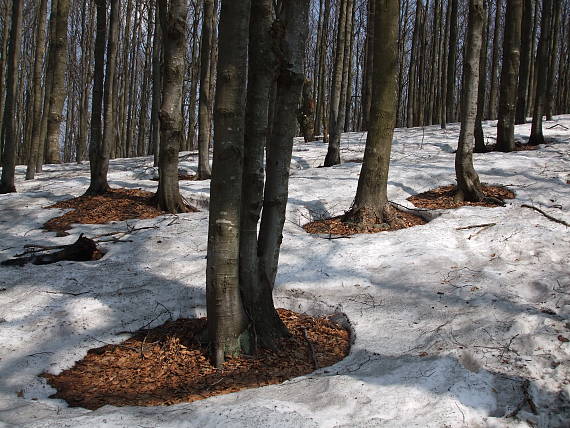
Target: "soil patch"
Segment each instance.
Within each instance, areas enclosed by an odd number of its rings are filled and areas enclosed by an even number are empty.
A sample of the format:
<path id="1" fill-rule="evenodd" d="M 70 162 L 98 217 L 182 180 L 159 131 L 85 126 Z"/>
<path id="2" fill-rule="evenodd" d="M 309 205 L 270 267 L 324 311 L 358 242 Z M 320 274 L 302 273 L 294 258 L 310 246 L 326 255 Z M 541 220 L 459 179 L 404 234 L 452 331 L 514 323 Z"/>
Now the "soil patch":
<path id="1" fill-rule="evenodd" d="M 497 204 L 490 202 L 464 202 L 458 203 L 453 200 L 456 193 L 456 185 L 450 185 L 441 187 L 409 197 L 408 201 L 412 202 L 416 207 L 428 209 L 452 209 L 464 206 L 498 207 Z M 512 191 L 501 186 L 483 186 L 483 193 L 488 197 L 492 197 L 501 200 L 510 199 L 514 199 L 515 195 Z"/>
<path id="2" fill-rule="evenodd" d="M 154 406 L 196 401 L 213 396 L 234 392 L 244 389 L 279 383 L 292 378 L 310 373 L 315 370 L 315 359 L 319 368 L 333 365 L 347 356 L 350 346 L 350 333 L 327 318 L 317 318 L 283 309 L 278 309 L 280 316 L 292 335 L 282 340 L 278 351 L 260 349 L 254 356 L 243 356 L 228 360 L 222 369 L 213 368 L 207 357 L 207 346 L 199 342 L 199 335 L 206 327 L 206 318 L 171 321 L 152 329 L 138 331 L 135 336 L 119 345 L 108 345 L 89 351 L 84 359 L 76 363 L 74 367 L 57 375 L 47 373 L 41 374 L 58 392 L 51 397 L 66 400 L 70 406 L 96 409 L 104 405 L 125 406 Z"/>
<path id="3" fill-rule="evenodd" d="M 154 205 L 152 201 L 154 193 L 149 192 L 138 189 L 114 189 L 106 194 L 93 196 L 89 195 L 84 195 L 71 199 L 59 202 L 45 208 L 60 208 L 73 210 L 61 216 L 48 220 L 43 226 L 45 230 L 63 232 L 71 228 L 72 224 L 103 224 L 115 221 L 122 221 L 130 219 L 148 219 L 157 217 L 166 214 Z"/>
<path id="4" fill-rule="evenodd" d="M 304 231 L 313 234 L 324 234 L 346 236 L 356 234 L 367 234 L 391 231 L 427 224 L 426 219 L 408 212 L 402 211 L 395 208 L 391 210 L 391 216 L 386 223 L 376 224 L 372 222 L 368 222 L 361 224 L 345 221 L 344 215 L 331 218 L 313 221 L 303 226 Z"/>

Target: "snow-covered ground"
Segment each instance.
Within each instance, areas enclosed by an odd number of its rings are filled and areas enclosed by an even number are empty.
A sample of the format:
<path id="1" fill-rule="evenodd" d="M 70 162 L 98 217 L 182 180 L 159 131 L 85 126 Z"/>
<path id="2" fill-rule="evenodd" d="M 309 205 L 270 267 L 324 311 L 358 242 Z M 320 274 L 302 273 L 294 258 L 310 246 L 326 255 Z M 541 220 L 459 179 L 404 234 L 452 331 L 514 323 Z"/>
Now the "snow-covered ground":
<path id="1" fill-rule="evenodd" d="M 142 230 L 128 237 L 132 242 L 103 245 L 109 251 L 101 261 L 86 263 L 65 262 L 47 266 L 1 267 L 0 272 L 0 426 L 61 427 L 77 426 L 172 427 L 178 426 L 429 427 L 570 426 L 570 344 L 559 339 L 570 338 L 570 230 L 521 205 L 536 206 L 570 223 L 570 132 L 559 126 L 544 132 L 558 141 L 537 151 L 475 155 L 475 165 L 484 183 L 508 185 L 518 196 L 503 208 L 468 208 L 428 213 L 434 220 L 426 225 L 394 232 L 332 240 L 306 234 L 300 226 L 312 219 L 341 213 L 349 207 L 356 189 L 366 135 L 355 133 L 343 135 L 343 165 L 329 169 L 319 168 L 327 149 L 321 143 L 295 144 L 288 212 L 275 297 L 278 306 L 314 314 L 345 312 L 351 323 L 355 338 L 349 357 L 336 365 L 284 383 L 170 407 L 103 407 L 96 411 L 68 407 L 64 401 L 47 398 L 55 391 L 36 375 L 46 370 L 55 373 L 70 367 L 91 348 L 126 339 L 120 332 L 136 330 L 160 315 L 155 325 L 170 317 L 205 316 L 205 263 L 208 211 L 126 223 L 138 226 L 157 225 L 156 229 Z M 35 181 L 23 182 L 23 168 L 17 168 L 18 194 L 0 195 L 0 261 L 20 252 L 25 244 L 53 245 L 73 242 L 82 231 L 89 236 L 127 229 L 125 222 L 106 225 L 78 225 L 64 239 L 43 231 L 40 225 L 63 211 L 41 209 L 51 203 L 83 193 L 88 184 L 88 164 L 47 166 Z M 407 196 L 454 182 L 453 160 L 459 128 L 455 123 L 445 131 L 435 127 L 396 130 L 389 184 L 389 198 L 408 207 Z M 149 158 L 112 160 L 109 178 L 112 186 L 155 190 Z M 181 182 L 183 196 L 203 206 L 209 195 L 209 182 Z M 523 385 L 530 381 L 529 394 L 539 412 L 535 416 L 526 402 L 516 418 L 506 418 L 525 398 Z M 188 153 L 180 168 L 195 169 L 197 157 Z M 570 115 L 545 123 L 545 129 L 559 123 L 570 128 Z M 516 134 L 528 137 L 530 125 L 516 127 Z M 461 230 L 457 228 L 496 222 L 492 227 Z M 494 122 L 484 124 L 487 136 L 495 136 Z"/>

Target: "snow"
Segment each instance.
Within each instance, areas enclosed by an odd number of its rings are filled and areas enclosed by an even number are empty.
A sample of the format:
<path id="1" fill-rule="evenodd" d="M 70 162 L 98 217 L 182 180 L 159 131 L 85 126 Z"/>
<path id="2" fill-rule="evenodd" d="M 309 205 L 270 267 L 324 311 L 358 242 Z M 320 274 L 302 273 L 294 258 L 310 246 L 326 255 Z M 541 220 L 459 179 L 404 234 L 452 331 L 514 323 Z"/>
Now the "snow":
<path id="1" fill-rule="evenodd" d="M 35 180 L 23 182 L 24 168 L 17 168 L 17 186 L 20 193 L 0 196 L 0 261 L 19 253 L 25 244 L 53 245 L 73 242 L 81 232 L 89 236 L 135 227 L 158 226 L 127 236 L 132 242 L 103 245 L 108 254 L 98 262 L 64 262 L 48 266 L 2 267 L 0 273 L 0 427 L 120 427 L 237 426 L 332 427 L 439 427 L 568 426 L 570 422 L 570 344 L 559 341 L 558 336 L 570 338 L 570 236 L 568 229 L 521 205 L 534 205 L 570 223 L 570 132 L 555 123 L 570 127 L 570 116 L 558 116 L 554 122 L 545 122 L 545 136 L 557 141 L 537 151 L 475 155 L 475 165 L 483 183 L 508 185 L 518 196 L 503 208 L 465 207 L 457 210 L 424 212 L 432 221 L 426 225 L 394 232 L 332 240 L 306 234 L 300 226 L 312 219 L 339 214 L 349 207 L 355 194 L 366 137 L 359 132 L 342 135 L 344 165 L 319 169 L 327 149 L 322 143 L 295 143 L 288 210 L 275 296 L 277 306 L 315 314 L 345 313 L 355 337 L 349 357 L 336 365 L 281 384 L 248 390 L 188 404 L 147 408 L 106 406 L 95 411 L 68 407 L 64 401 L 47 398 L 55 391 L 37 376 L 45 370 L 56 374 L 82 358 L 90 348 L 124 340 L 131 332 L 154 320 L 154 326 L 171 317 L 205 316 L 205 278 L 209 182 L 180 182 L 184 197 L 201 207 L 201 212 L 101 225 L 78 225 L 63 239 L 41 229 L 42 223 L 64 211 L 41 208 L 63 199 L 79 195 L 88 187 L 89 165 L 51 165 Z M 435 127 L 396 130 L 389 182 L 389 198 L 410 208 L 407 196 L 454 182 L 453 156 L 460 125 L 452 124 L 445 131 Z M 109 177 L 112 186 L 156 190 L 151 158 L 112 160 Z M 535 416 L 526 404 L 515 418 L 505 418 L 524 398 L 523 381 L 530 380 L 529 392 L 540 413 Z M 180 166 L 182 171 L 196 170 L 197 154 L 186 153 Z M 496 135 L 496 122 L 484 123 L 487 137 Z M 460 230 L 456 228 L 496 222 L 491 228 Z M 517 136 L 529 136 L 530 125 L 516 126 Z"/>

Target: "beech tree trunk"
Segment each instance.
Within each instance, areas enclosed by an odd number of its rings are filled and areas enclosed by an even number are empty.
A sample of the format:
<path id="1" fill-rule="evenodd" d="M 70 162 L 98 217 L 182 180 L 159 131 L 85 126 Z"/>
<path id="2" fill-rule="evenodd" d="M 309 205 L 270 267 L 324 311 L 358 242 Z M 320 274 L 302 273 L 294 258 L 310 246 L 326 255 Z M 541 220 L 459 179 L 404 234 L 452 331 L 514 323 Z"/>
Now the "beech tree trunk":
<path id="1" fill-rule="evenodd" d="M 212 50 L 214 15 L 214 0 L 204 0 L 204 15 L 202 28 L 200 79 L 199 115 L 198 148 L 199 152 L 198 173 L 198 179 L 202 180 L 209 179 L 211 174 L 209 155 L 209 149 L 211 134 L 211 120 L 210 115 L 211 103 L 210 92 L 211 86 L 210 71 L 212 59 Z"/>
<path id="2" fill-rule="evenodd" d="M 43 100 L 42 81 L 41 83 L 43 65 L 45 54 L 46 33 L 47 13 L 47 0 L 41 0 L 37 9 L 36 39 L 35 54 L 33 76 L 33 114 L 32 133 L 30 145 L 30 152 L 27 164 L 26 175 L 26 180 L 35 179 L 36 166 L 40 143 L 41 120 Z"/>
<path id="3" fill-rule="evenodd" d="M 367 131 L 369 122 L 372 97 L 373 74 L 374 54 L 374 33 L 375 11 L 375 0 L 368 0 L 367 20 L 366 49 L 363 84 L 362 97 L 362 122 L 361 131 Z"/>
<path id="4" fill-rule="evenodd" d="M 456 63 L 457 61 L 457 26 L 458 4 L 458 0 L 449 0 L 451 3 L 449 47 L 449 52 L 447 68 L 447 78 L 446 105 L 447 103 L 446 112 L 446 122 L 454 122 L 456 117 L 455 110 Z"/>
<path id="5" fill-rule="evenodd" d="M 346 32 L 348 16 L 348 3 L 352 0 L 340 0 L 338 16 L 337 34 L 332 81 L 331 93 L 329 102 L 330 106 L 329 113 L 328 130 L 330 134 L 329 138 L 327 155 L 323 166 L 328 167 L 340 164 L 340 145 L 341 131 L 339 127 L 339 115 L 342 108 L 341 103 L 341 96 L 343 85 L 345 48 L 346 42 Z"/>
<path id="6" fill-rule="evenodd" d="M 560 55 L 558 51 L 560 21 L 562 13 L 561 8 L 562 4 L 562 0 L 553 0 L 551 24 L 551 40 L 549 54 L 549 62 L 547 83 L 545 105 L 545 110 L 546 120 L 552 121 L 555 108 L 555 89 L 557 77 L 557 62 Z"/>
<path id="7" fill-rule="evenodd" d="M 383 60 L 374 62 L 373 92 L 369 127 L 363 163 L 356 194 L 351 210 L 344 216 L 347 221 L 383 223 L 389 207 L 387 196 L 387 183 L 393 134 L 396 123 L 397 100 L 398 60 L 398 34 L 399 0 L 375 0 L 375 13 L 374 56 Z"/>
<path id="8" fill-rule="evenodd" d="M 474 128 L 477 111 L 477 101 L 478 93 L 480 52 L 482 44 L 482 31 L 485 15 L 483 0 L 469 0 L 469 22 L 466 37 L 466 48 L 463 69 L 463 80 L 461 110 L 461 127 L 458 146 L 455 159 L 455 164 L 457 183 L 457 192 L 455 196 L 455 201 L 470 201 L 475 202 L 483 200 L 484 196 L 479 179 L 473 165 L 474 133 Z"/>
<path id="9" fill-rule="evenodd" d="M 551 34 L 551 22 L 552 0 L 543 0 L 542 7 L 541 34 L 538 47 L 536 63 L 537 71 L 537 77 L 531 133 L 529 140 L 529 144 L 534 145 L 544 144 L 543 125 L 543 116 L 545 109 L 545 97 L 547 86 L 549 62 L 549 50 Z"/>
<path id="10" fill-rule="evenodd" d="M 225 355 L 234 355 L 240 352 L 243 339 L 243 347 L 248 348 L 249 336 L 247 331 L 248 322 L 239 288 L 239 261 L 240 219 L 244 153 L 244 107 L 246 100 L 247 62 L 251 0 L 222 0 L 219 41 L 219 50 L 214 117 L 214 147 L 212 171 L 206 280 L 208 328 L 211 355 L 213 364 L 217 367 L 221 367 L 225 360 Z"/>
<path id="11" fill-rule="evenodd" d="M 106 14 L 107 4 L 107 0 L 96 0 L 97 16 L 94 61 L 94 78 L 92 98 L 91 119 L 91 133 L 89 149 L 90 171 L 90 185 L 85 194 L 93 195 L 107 193 L 110 189 L 107 179 L 110 151 L 110 141 L 103 137 L 103 124 L 102 120 L 104 92 L 105 88 L 105 53 L 107 26 L 107 19 Z"/>
<path id="12" fill-rule="evenodd" d="M 487 152 L 482 124 L 485 105 L 486 85 L 487 87 L 486 80 L 487 56 L 489 21 L 489 14 L 488 13 L 486 21 L 483 25 L 482 44 L 480 56 L 480 66 L 477 111 L 474 134 L 475 141 L 474 152 L 477 153 L 483 153 Z M 484 1 L 484 8 L 489 9 L 488 1 Z"/>
<path id="13" fill-rule="evenodd" d="M 185 68 L 184 54 L 186 45 L 187 15 L 188 5 L 186 0 L 158 0 L 158 7 L 159 17 L 161 22 L 164 59 L 164 66 L 162 96 L 162 102 L 159 114 L 160 125 L 159 183 L 156 195 L 157 205 L 161 210 L 172 213 L 186 212 L 187 208 L 179 192 L 178 167 L 178 156 L 184 131 L 182 113 L 182 91 Z"/>
<path id="14" fill-rule="evenodd" d="M 533 11 L 534 9 L 533 0 L 523 0 L 523 7 L 522 24 L 521 33 L 520 68 L 518 86 L 517 105 L 515 119 L 515 124 L 522 124 L 526 123 L 526 119 L 528 95 L 528 89 L 530 82 L 530 73 L 531 63 L 533 59 L 532 45 Z"/>
<path id="15" fill-rule="evenodd" d="M 47 147 L 46 157 L 45 161 L 49 164 L 60 163 L 61 161 L 59 144 L 60 132 L 60 126 L 63 119 L 62 112 L 66 96 L 65 77 L 67 65 L 67 38 L 68 20 L 70 4 L 69 0 L 58 0 L 57 5 L 57 11 L 54 37 L 50 42 L 51 49 L 53 49 L 53 79 L 50 96 L 49 108 L 49 112 L 47 120 L 47 137 L 46 141 Z"/>
<path id="16" fill-rule="evenodd" d="M 499 53 L 500 35 L 501 37 L 500 28 L 501 28 L 500 21 L 502 6 L 504 0 L 496 0 L 495 25 L 494 30 L 493 45 L 491 71 L 491 87 L 490 92 L 488 114 L 487 119 L 497 119 L 498 90 L 498 81 L 497 77 L 499 65 Z"/>
<path id="17" fill-rule="evenodd" d="M 6 95 L 2 134 L 3 138 L 2 163 L 2 174 L 0 180 L 0 194 L 16 192 L 15 181 L 15 173 L 17 146 L 16 135 L 16 125 L 15 108 L 17 93 L 17 74 L 20 55 L 22 16 L 22 2 L 19 0 L 13 0 L 12 5 L 10 37 L 7 62 Z"/>
<path id="18" fill-rule="evenodd" d="M 497 130 L 497 138 L 496 151 L 509 152 L 515 150 L 514 133 L 514 129 L 517 99 L 517 84 L 519 76 L 520 55 L 521 43 L 521 29 L 523 2 L 522 0 L 507 0 L 507 8 L 505 20 L 505 27 L 503 47 L 503 62 L 501 76 L 501 81 L 499 105 L 499 112 Z"/>

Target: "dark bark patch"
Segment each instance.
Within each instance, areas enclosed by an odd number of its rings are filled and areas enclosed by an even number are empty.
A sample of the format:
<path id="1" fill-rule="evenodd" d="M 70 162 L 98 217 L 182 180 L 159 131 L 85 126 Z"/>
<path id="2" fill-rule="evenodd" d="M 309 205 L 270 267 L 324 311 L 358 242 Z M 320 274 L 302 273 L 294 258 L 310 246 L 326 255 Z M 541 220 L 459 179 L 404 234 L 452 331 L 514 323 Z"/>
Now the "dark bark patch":
<path id="1" fill-rule="evenodd" d="M 306 232 L 313 234 L 324 234 L 342 236 L 347 236 L 357 234 L 367 234 L 391 231 L 427 224 L 425 219 L 412 213 L 392 208 L 388 217 L 381 223 L 369 216 L 365 215 L 357 221 L 350 221 L 353 219 L 348 219 L 346 214 L 341 216 L 325 219 L 316 220 L 304 225 L 303 228 Z"/>
<path id="2" fill-rule="evenodd" d="M 115 221 L 122 221 L 132 219 L 148 219 L 158 217 L 166 213 L 159 210 L 153 202 L 154 193 L 148 192 L 138 189 L 114 189 L 104 195 L 84 195 L 71 199 L 59 202 L 45 208 L 54 208 L 71 209 L 73 210 L 61 216 L 50 219 L 42 226 L 49 231 L 63 232 L 71 228 L 73 224 L 103 224 Z"/>
<path id="3" fill-rule="evenodd" d="M 207 344 L 201 343 L 200 338 L 206 328 L 207 318 L 170 320 L 157 328 L 137 331 L 133 337 L 118 345 L 108 345 L 90 350 L 85 357 L 71 368 L 57 375 L 46 373 L 41 374 L 58 392 L 51 397 L 66 400 L 71 407 L 82 407 L 93 410 L 105 405 L 122 406 L 153 406 L 195 401 L 214 396 L 277 383 L 313 372 L 316 365 L 321 368 L 333 365 L 347 356 L 350 348 L 350 332 L 327 318 L 317 318 L 283 309 L 278 309 L 279 315 L 291 333 L 290 337 L 281 339 L 277 351 L 261 349 L 254 355 L 229 358 L 221 369 L 216 369 L 209 361 Z"/>
<path id="4" fill-rule="evenodd" d="M 507 188 L 500 186 L 489 186 L 483 185 L 482 190 L 486 198 L 481 202 L 470 202 L 466 201 L 460 202 L 455 201 L 455 196 L 458 189 L 453 185 L 441 187 L 409 197 L 408 201 L 412 202 L 416 207 L 427 209 L 453 209 L 465 206 L 477 206 L 493 208 L 499 206 L 495 201 L 502 201 L 515 198 L 515 194 Z"/>

